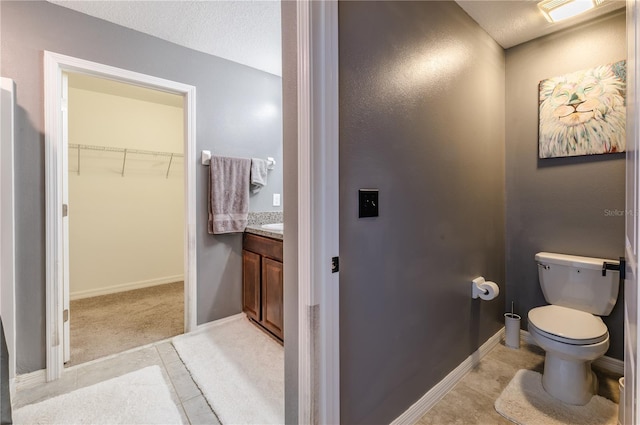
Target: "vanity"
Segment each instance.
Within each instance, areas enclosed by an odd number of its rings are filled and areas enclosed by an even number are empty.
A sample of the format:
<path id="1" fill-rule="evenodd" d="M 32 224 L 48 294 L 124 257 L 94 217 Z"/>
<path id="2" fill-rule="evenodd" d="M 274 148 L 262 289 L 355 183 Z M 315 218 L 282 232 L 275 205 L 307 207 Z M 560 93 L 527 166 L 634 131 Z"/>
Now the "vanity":
<path id="1" fill-rule="evenodd" d="M 260 225 L 248 226 L 243 236 L 243 256 L 242 269 L 243 277 L 242 296 L 243 310 L 252 322 L 282 342 L 284 337 L 283 304 L 283 251 L 282 230 L 266 228 Z"/>

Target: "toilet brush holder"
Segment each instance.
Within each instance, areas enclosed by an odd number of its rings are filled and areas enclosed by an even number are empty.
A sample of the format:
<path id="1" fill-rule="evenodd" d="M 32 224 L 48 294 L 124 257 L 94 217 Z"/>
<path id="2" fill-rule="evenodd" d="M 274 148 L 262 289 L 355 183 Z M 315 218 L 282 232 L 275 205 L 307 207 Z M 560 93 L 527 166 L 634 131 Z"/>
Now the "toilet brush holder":
<path id="1" fill-rule="evenodd" d="M 505 345 L 510 348 L 516 349 L 520 349 L 520 326 L 521 318 L 518 314 L 512 313 L 504 313 L 505 323 Z"/>

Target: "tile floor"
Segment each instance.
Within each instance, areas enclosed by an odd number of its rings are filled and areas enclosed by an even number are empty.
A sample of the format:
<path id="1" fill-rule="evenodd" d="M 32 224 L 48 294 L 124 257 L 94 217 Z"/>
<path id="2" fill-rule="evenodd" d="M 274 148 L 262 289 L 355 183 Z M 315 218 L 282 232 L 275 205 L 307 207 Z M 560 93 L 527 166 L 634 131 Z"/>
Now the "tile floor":
<path id="1" fill-rule="evenodd" d="M 65 393 L 116 377 L 149 366 L 156 365 L 160 366 L 164 377 L 169 386 L 171 395 L 179 410 L 184 424 L 196 424 L 219 425 L 220 423 L 173 347 L 168 340 L 154 345 L 128 351 L 114 356 L 67 368 L 59 380 L 32 388 L 19 391 L 12 402 L 14 410 L 25 405 L 35 403 Z"/>
<path id="2" fill-rule="evenodd" d="M 513 424 L 495 411 L 494 403 L 519 369 L 528 369 L 543 373 L 544 351 L 535 345 L 524 344 L 517 350 L 509 348 L 500 343 L 487 354 L 478 365 L 457 384 L 452 390 L 418 421 L 416 425 L 434 425 Z M 621 376 L 594 368 L 599 381 L 599 395 L 610 399 L 617 403 L 619 399 L 618 380 Z"/>
<path id="3" fill-rule="evenodd" d="M 84 387 L 152 365 L 159 365 L 167 382 L 172 384 L 170 390 L 185 424 L 204 424 L 219 425 L 220 423 L 173 347 L 170 342 L 166 341 L 157 344 L 130 351 L 108 358 L 95 361 L 66 369 L 62 378 L 56 381 L 18 392 L 13 402 L 14 409 Z M 479 365 L 463 378 L 451 391 L 417 422 L 418 425 L 439 425 L 512 424 L 496 412 L 493 406 L 495 401 L 519 369 L 527 369 L 543 372 L 544 352 L 536 346 L 525 344 L 518 350 L 507 348 L 501 342 L 485 356 Z M 620 376 L 594 368 L 600 383 L 599 394 L 617 403 L 619 399 L 618 380 Z"/>

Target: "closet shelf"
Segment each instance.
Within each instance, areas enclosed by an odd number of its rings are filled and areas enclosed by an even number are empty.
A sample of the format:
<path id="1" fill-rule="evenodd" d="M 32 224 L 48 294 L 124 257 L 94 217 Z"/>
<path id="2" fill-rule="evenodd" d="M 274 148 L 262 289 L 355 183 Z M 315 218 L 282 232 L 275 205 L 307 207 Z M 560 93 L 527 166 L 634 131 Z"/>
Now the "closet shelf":
<path id="1" fill-rule="evenodd" d="M 129 154 L 158 156 L 169 157 L 169 162 L 166 174 L 166 178 L 168 178 L 171 166 L 174 158 L 181 158 L 185 156 L 179 153 L 145 150 L 122 148 L 80 144 L 68 144 L 68 149 L 77 149 L 77 174 L 80 175 L 80 152 L 83 150 L 102 151 L 107 152 L 123 153 L 123 159 L 121 176 L 124 176 L 127 156 Z"/>

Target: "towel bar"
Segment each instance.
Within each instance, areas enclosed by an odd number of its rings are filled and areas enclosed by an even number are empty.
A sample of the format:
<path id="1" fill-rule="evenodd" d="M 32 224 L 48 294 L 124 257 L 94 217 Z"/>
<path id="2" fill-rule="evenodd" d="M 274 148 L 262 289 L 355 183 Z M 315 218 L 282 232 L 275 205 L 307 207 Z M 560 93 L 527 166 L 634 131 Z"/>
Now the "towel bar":
<path id="1" fill-rule="evenodd" d="M 207 150 L 202 150 L 201 153 L 201 161 L 202 165 L 210 165 L 210 161 L 212 156 L 211 151 Z M 275 169 L 275 166 L 277 163 L 273 157 L 267 157 L 267 170 L 271 170 Z"/>

